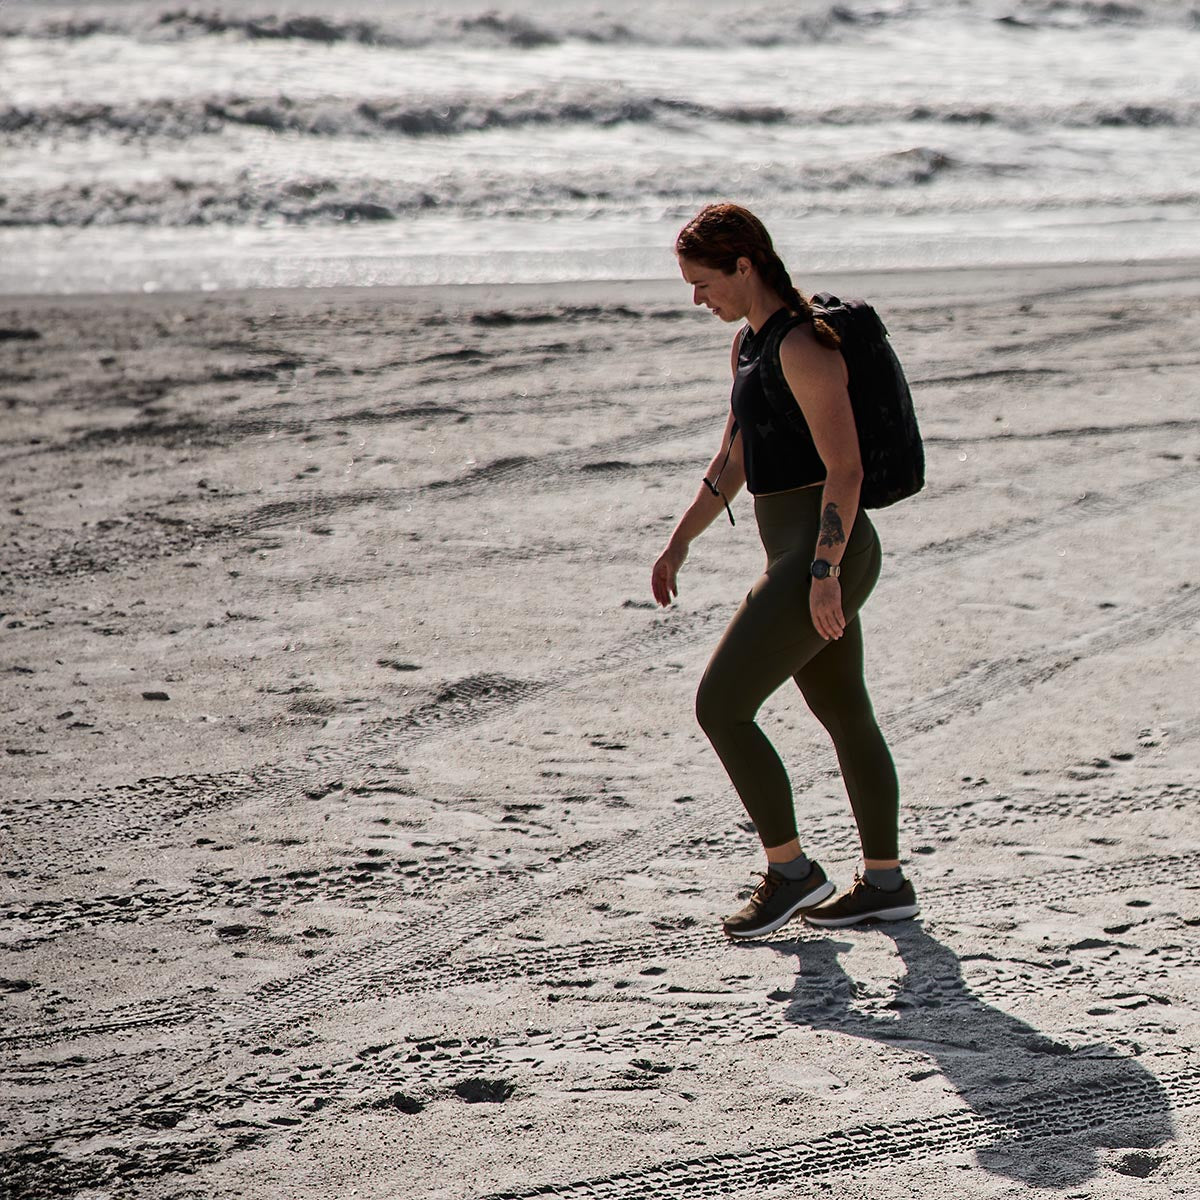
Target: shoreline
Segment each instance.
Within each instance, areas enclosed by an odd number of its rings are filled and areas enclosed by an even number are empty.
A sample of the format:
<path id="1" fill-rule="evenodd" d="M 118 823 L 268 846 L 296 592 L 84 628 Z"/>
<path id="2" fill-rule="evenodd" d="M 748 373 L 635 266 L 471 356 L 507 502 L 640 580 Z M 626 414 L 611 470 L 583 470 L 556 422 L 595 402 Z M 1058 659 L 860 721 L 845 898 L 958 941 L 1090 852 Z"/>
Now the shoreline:
<path id="1" fill-rule="evenodd" d="M 666 277 L 605 280 L 493 283 L 323 285 L 319 286 L 263 286 L 183 290 L 68 292 L 0 292 L 0 309 L 13 304 L 96 304 L 110 300 L 131 303 L 177 302 L 184 298 L 275 297 L 292 303 L 304 297 L 366 297 L 417 304 L 457 298 L 487 298 L 489 303 L 525 303 L 533 297 L 560 304 L 579 292 L 595 293 L 614 303 L 625 303 L 629 297 L 647 293 L 655 299 L 669 299 L 668 293 L 687 289 L 677 278 Z M 1178 270 L 1182 276 L 1200 266 L 1200 253 L 1192 256 L 1104 261 L 1077 261 L 857 269 L 842 271 L 823 270 L 800 276 L 813 293 L 825 289 L 834 280 L 850 280 L 865 293 L 876 280 L 886 294 L 888 283 L 909 278 L 951 281 L 967 277 L 1003 280 L 1044 277 L 1050 280 L 1138 270 Z"/>

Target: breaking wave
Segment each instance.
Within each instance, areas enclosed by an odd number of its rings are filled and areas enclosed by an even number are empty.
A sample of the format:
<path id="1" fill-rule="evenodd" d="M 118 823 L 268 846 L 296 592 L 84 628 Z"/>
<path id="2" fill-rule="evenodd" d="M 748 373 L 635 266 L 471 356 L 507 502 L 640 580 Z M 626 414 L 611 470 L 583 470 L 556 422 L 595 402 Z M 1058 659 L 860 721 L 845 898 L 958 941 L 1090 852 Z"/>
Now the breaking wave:
<path id="1" fill-rule="evenodd" d="M 342 19 L 319 14 L 281 11 L 246 14 L 232 9 L 159 7 L 146 11 L 98 16 L 0 18 L 0 37 L 24 36 L 46 39 L 76 40 L 101 35 L 134 37 L 146 40 L 170 40 L 233 36 L 249 40 L 291 40 L 333 45 L 346 43 L 387 48 L 418 48 L 437 44 L 534 49 L 575 41 L 601 45 L 722 46 L 734 41 L 755 45 L 793 44 L 836 36 L 840 32 L 904 17 L 910 6 L 900 3 L 885 9 L 840 2 L 805 13 L 782 11 L 737 24 L 733 33 L 726 11 L 710 14 L 684 4 L 647 9 L 630 6 L 624 20 L 598 14 L 556 13 L 549 6 L 535 18 L 488 9 L 469 15 L 442 14 L 432 5 L 422 14 L 407 14 L 404 20 Z"/>
<path id="2" fill-rule="evenodd" d="M 1114 127 L 1193 127 L 1200 123 L 1200 102 L 1081 104 L 1052 108 L 946 105 L 835 106 L 821 109 L 762 105 L 710 106 L 668 97 L 617 92 L 533 91 L 506 97 L 452 97 L 421 100 L 344 100 L 335 97 L 295 99 L 282 95 L 258 97 L 232 96 L 122 104 L 77 102 L 50 106 L 0 108 L 0 139 L 24 140 L 102 135 L 126 139 L 153 137 L 180 140 L 220 133 L 231 127 L 248 127 L 320 137 L 447 136 L 537 125 L 610 127 L 621 123 L 674 125 L 682 121 L 753 125 L 865 125 L 901 123 L 1000 125 L 1012 129 Z"/>
<path id="3" fill-rule="evenodd" d="M 325 178 L 264 181 L 245 170 L 229 181 L 170 179 L 127 188 L 116 184 L 75 183 L 46 190 L 0 196 L 0 226 L 47 226 L 70 227 L 130 225 L 167 227 L 279 223 L 310 224 L 397 219 L 417 212 L 439 210 L 480 216 L 527 215 L 590 204 L 636 204 L 651 198 L 665 202 L 689 197 L 703 189 L 701 181 L 680 179 L 674 173 L 653 171 L 616 178 L 610 170 L 599 169 L 560 179 L 530 180 L 454 175 L 417 185 L 380 180 Z M 951 171 L 1011 173 L 1012 166 L 966 167 L 936 149 L 920 147 L 901 152 L 874 156 L 856 162 L 798 167 L 771 164 L 756 173 L 751 187 L 742 186 L 743 195 L 775 189 L 833 193 L 845 189 L 883 190 L 926 184 Z"/>
<path id="4" fill-rule="evenodd" d="M 748 19 L 734 21 L 725 5 L 706 9 L 683 1 L 659 3 L 652 5 L 624 4 L 615 13 L 556 11 L 548 4 L 535 17 L 488 8 L 469 14 L 440 13 L 435 6 L 397 18 L 343 18 L 296 10 L 244 12 L 232 6 L 186 7 L 164 3 L 97 15 L 90 13 L 54 17 L 0 12 L 0 37 L 22 36 L 73 41 L 100 35 L 133 37 L 145 40 L 177 40 L 213 37 L 408 48 L 444 44 L 534 49 L 576 41 L 602 45 L 723 46 L 733 42 L 761 46 L 802 44 L 850 35 L 856 30 L 928 15 L 994 22 L 1014 28 L 1075 29 L 1162 26 L 1200 28 L 1200 11 L 1191 0 L 1161 0 L 1139 3 L 1122 0 L 1012 0 L 1006 5 L 975 0 L 900 0 L 886 5 L 850 0 L 830 4 L 784 5 L 754 10 Z"/>
<path id="5" fill-rule="evenodd" d="M 739 106 L 717 108 L 664 97 L 593 93 L 573 95 L 556 92 L 533 91 L 509 97 L 452 97 L 415 102 L 390 100 L 293 99 L 287 96 L 253 97 L 231 96 L 184 100 L 158 99 L 143 103 L 120 104 L 79 102 L 55 106 L 0 109 L 0 135 L 44 137 L 87 136 L 98 133 L 187 139 L 197 135 L 218 133 L 230 126 L 252 126 L 275 131 L 321 136 L 377 137 L 382 134 L 409 136 L 450 135 L 532 125 L 588 125 L 604 127 L 624 123 L 652 123 L 682 118 L 748 123 L 774 123 L 790 118 L 786 109 L 774 106 Z"/>
<path id="6" fill-rule="evenodd" d="M 1019 0 L 1007 13 L 997 14 L 994 19 L 1003 24 L 1019 27 L 1067 30 L 1115 26 L 1141 26 L 1157 24 L 1178 25 L 1194 28 L 1200 26 L 1200 11 L 1188 4 L 1145 4 L 1125 3 L 1113 0 Z"/>

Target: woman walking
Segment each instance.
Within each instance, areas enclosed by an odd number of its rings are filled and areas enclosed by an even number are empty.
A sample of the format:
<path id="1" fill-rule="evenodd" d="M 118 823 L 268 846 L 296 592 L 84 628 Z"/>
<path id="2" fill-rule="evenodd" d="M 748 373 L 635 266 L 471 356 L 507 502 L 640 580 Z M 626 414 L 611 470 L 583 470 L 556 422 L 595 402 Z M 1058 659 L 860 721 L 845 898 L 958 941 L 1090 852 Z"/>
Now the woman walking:
<path id="1" fill-rule="evenodd" d="M 845 926 L 869 919 L 899 920 L 919 912 L 912 885 L 901 873 L 898 854 L 898 782 L 889 749 L 879 729 L 864 682 L 862 633 L 858 613 L 878 579 L 882 557 L 876 531 L 859 503 L 862 468 L 846 370 L 836 335 L 795 288 L 763 224 L 737 204 L 716 204 L 706 207 L 682 229 L 674 245 L 683 278 L 693 289 L 693 303 L 705 305 L 725 323 L 747 322 L 733 341 L 731 408 L 718 454 L 652 571 L 652 591 L 659 605 L 669 605 L 691 542 L 713 522 L 744 482 L 754 497 L 754 510 L 768 565 L 739 607 L 711 658 L 698 689 L 695 712 L 759 833 L 768 865 L 748 904 L 722 922 L 730 937 L 760 937 L 800 914 L 813 925 Z M 849 890 L 831 900 L 835 889 L 820 865 L 807 856 L 799 841 L 789 777 L 778 755 L 755 721 L 760 707 L 790 676 L 832 738 L 861 839 L 864 867 Z M 758 371 L 765 340 L 774 326 L 796 315 L 804 319 L 779 343 L 779 366 L 804 419 L 801 429 L 785 428 L 768 403 Z"/>

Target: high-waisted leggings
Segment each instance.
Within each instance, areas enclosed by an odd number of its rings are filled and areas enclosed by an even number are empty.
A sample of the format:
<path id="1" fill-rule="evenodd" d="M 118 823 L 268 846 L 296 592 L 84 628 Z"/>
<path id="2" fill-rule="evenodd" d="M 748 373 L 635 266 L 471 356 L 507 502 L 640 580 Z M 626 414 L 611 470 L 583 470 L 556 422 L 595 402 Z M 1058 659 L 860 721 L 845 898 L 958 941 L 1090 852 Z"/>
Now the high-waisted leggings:
<path id="1" fill-rule="evenodd" d="M 864 680 L 862 632 L 858 612 L 878 579 L 882 557 L 878 537 L 865 511 L 858 511 L 841 563 L 841 596 L 846 625 L 841 639 L 827 641 L 814 629 L 809 608 L 810 566 L 816 549 L 823 488 L 819 486 L 755 497 L 755 515 L 768 561 L 765 573 L 754 583 L 715 649 L 700 684 L 696 700 L 697 719 L 718 753 L 765 847 L 779 846 L 798 836 L 789 777 L 775 749 L 755 721 L 762 703 L 791 676 L 809 707 L 831 736 L 867 858 L 897 858 L 898 782 L 891 754 L 878 726 Z"/>

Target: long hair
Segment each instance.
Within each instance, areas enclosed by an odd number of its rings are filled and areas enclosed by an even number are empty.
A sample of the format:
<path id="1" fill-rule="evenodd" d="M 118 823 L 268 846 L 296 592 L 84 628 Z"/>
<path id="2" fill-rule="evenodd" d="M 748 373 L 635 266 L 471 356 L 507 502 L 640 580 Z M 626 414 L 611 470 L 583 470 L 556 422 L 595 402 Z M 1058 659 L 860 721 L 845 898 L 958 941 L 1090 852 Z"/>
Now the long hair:
<path id="1" fill-rule="evenodd" d="M 810 301 L 796 289 L 784 264 L 775 250 L 770 235 L 760 220 L 746 208 L 736 204 L 725 202 L 707 205 L 682 228 L 675 241 L 675 255 L 726 274 L 733 274 L 740 256 L 748 258 L 766 285 L 778 294 L 792 313 L 810 320 L 818 341 L 830 348 L 837 348 L 840 340 L 832 327 L 814 314 Z"/>

